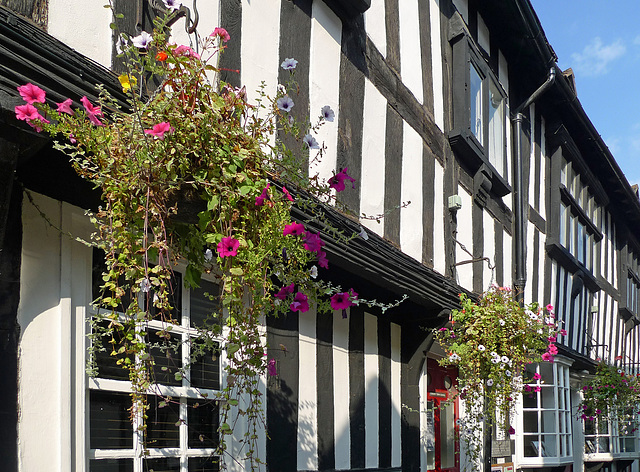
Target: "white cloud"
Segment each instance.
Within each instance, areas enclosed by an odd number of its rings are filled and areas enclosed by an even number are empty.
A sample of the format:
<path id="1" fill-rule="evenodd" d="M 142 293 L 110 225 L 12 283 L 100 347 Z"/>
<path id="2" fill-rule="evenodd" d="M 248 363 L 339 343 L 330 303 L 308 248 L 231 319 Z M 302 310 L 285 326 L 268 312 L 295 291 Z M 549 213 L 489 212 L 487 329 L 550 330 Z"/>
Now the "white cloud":
<path id="1" fill-rule="evenodd" d="M 571 56 L 574 62 L 572 66 L 575 71 L 585 76 L 597 76 L 607 73 L 609 64 L 625 54 L 626 48 L 621 39 L 619 39 L 607 45 L 603 44 L 601 38 L 595 37 L 583 50 L 581 53 L 573 53 Z"/>

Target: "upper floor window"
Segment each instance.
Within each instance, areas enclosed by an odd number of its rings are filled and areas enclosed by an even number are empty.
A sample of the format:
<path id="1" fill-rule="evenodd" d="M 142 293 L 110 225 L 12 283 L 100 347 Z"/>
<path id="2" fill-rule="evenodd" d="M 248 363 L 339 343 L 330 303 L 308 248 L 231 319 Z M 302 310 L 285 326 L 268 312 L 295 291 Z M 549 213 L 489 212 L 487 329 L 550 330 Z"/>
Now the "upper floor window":
<path id="1" fill-rule="evenodd" d="M 452 41 L 453 55 L 453 128 L 448 134 L 449 140 L 458 157 L 474 172 L 481 168 L 492 183 L 491 193 L 502 197 L 511 191 L 509 184 L 506 138 L 507 102 L 507 95 L 488 63 L 484 55 L 469 36 L 464 28 Z"/>

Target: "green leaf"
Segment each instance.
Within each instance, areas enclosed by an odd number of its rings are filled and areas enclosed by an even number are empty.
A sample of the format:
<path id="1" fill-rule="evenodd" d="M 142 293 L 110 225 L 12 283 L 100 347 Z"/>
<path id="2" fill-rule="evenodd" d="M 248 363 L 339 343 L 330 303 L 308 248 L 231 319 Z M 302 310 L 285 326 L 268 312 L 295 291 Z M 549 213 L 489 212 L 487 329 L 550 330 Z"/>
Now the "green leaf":
<path id="1" fill-rule="evenodd" d="M 240 193 L 243 197 L 244 196 L 250 193 L 253 189 L 253 187 L 248 185 L 246 185 L 241 187 L 240 188 Z"/>
<path id="2" fill-rule="evenodd" d="M 242 276 L 243 274 L 244 273 L 242 268 L 238 267 L 234 267 L 229 270 L 229 271 L 232 275 L 237 276 Z"/>
<path id="3" fill-rule="evenodd" d="M 211 211 L 217 207 L 219 203 L 219 197 L 216 195 L 215 195 L 211 197 L 207 203 L 207 210 Z"/>
<path id="4" fill-rule="evenodd" d="M 234 343 L 231 343 L 227 345 L 227 353 L 229 357 L 236 353 L 239 349 L 240 347 L 239 345 Z"/>
<path id="5" fill-rule="evenodd" d="M 234 399 L 229 399 L 228 402 L 229 405 L 233 406 L 237 406 L 239 404 L 238 400 Z"/>
<path id="6" fill-rule="evenodd" d="M 180 372 L 176 372 L 174 376 L 176 381 L 181 381 L 183 377 L 181 373 Z"/>

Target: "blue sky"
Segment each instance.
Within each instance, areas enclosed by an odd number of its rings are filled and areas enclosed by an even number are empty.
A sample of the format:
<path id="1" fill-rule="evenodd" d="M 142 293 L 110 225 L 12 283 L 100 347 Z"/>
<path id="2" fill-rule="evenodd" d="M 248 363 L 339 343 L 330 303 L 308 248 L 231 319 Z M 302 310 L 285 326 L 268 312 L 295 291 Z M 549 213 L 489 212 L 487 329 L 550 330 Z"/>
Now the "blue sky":
<path id="1" fill-rule="evenodd" d="M 558 64 L 562 71 L 570 67 L 574 70 L 578 97 L 583 107 L 614 156 L 630 183 L 640 183 L 640 0 L 530 0 L 540 20 L 549 42 L 558 56 Z"/>

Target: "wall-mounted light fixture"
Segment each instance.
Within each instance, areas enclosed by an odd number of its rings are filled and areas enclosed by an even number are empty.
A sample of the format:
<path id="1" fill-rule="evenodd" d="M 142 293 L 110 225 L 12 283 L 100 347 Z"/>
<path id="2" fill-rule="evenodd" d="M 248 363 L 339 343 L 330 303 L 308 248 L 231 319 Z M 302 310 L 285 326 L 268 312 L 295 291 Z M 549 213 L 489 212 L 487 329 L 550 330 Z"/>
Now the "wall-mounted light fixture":
<path id="1" fill-rule="evenodd" d="M 451 211 L 457 211 L 461 209 L 462 207 L 462 200 L 460 196 L 458 195 L 453 195 L 448 197 L 448 209 Z"/>

